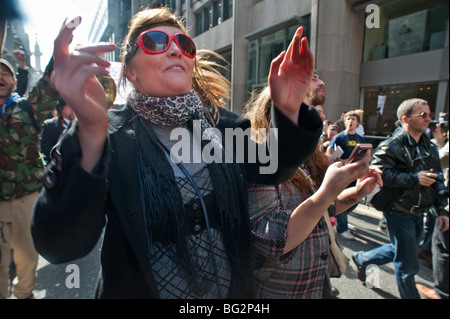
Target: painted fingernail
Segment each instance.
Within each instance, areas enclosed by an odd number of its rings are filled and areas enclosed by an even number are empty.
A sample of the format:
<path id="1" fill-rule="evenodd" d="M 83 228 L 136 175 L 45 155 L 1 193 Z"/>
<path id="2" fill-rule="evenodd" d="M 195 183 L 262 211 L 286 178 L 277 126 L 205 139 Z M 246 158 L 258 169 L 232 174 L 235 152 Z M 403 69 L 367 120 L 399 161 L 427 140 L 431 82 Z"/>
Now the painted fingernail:
<path id="1" fill-rule="evenodd" d="M 70 29 L 75 29 L 80 25 L 82 20 L 81 16 L 79 16 L 67 23 L 66 22 L 66 27 Z"/>

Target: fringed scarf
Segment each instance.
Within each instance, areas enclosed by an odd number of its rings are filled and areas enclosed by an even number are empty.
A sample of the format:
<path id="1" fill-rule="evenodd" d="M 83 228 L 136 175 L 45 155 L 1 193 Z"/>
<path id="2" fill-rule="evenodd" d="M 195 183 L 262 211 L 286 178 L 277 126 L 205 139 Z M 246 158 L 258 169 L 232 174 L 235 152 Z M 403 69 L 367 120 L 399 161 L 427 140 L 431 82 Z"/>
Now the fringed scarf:
<path id="1" fill-rule="evenodd" d="M 133 127 L 136 133 L 138 144 L 138 162 L 141 190 L 141 199 L 151 246 L 153 238 L 164 235 L 168 242 L 175 242 L 178 252 L 177 261 L 182 267 L 188 277 L 195 277 L 195 268 L 193 264 L 193 257 L 186 244 L 186 239 L 190 231 L 181 196 L 177 186 L 171 164 L 167 161 L 164 151 L 159 147 L 156 134 L 146 122 L 158 125 L 179 126 L 186 124 L 192 130 L 193 120 L 200 120 L 203 134 L 203 146 L 209 142 L 218 143 L 222 147 L 220 140 L 213 131 L 207 129 L 212 127 L 205 117 L 201 100 L 195 92 L 183 96 L 164 98 L 154 98 L 135 93 L 128 98 L 128 105 L 142 118 L 133 122 Z M 248 222 L 242 220 L 243 214 L 236 185 L 236 177 L 242 178 L 233 171 L 237 168 L 237 164 L 227 164 L 223 158 L 222 163 L 212 163 L 208 164 L 218 206 L 217 210 L 221 222 L 224 241 L 232 265 L 234 290 L 241 290 L 248 279 L 243 271 L 248 266 L 247 262 L 250 257 L 243 254 L 239 246 L 242 240 L 248 240 L 247 235 L 242 233 L 242 225 Z M 209 141 L 205 140 L 205 136 L 210 136 Z M 210 135 L 204 135 L 208 130 Z"/>

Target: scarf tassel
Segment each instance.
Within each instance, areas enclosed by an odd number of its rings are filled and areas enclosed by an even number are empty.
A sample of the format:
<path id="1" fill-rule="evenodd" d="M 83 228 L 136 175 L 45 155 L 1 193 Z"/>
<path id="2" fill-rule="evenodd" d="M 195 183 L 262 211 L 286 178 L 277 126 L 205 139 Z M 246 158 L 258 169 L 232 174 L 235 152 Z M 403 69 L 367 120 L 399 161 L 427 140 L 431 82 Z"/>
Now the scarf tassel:
<path id="1" fill-rule="evenodd" d="M 141 194 L 140 194 L 150 245 L 154 240 L 165 245 L 176 244 L 176 252 L 173 257 L 177 260 L 188 280 L 194 280 L 196 272 L 190 251 L 187 247 L 186 240 L 188 236 L 188 222 L 184 215 L 184 208 L 175 203 L 179 203 L 176 185 L 168 179 L 157 172 L 152 171 L 146 167 L 142 152 L 138 149 L 138 163 L 141 187 Z M 152 246 L 149 250 L 152 251 Z"/>

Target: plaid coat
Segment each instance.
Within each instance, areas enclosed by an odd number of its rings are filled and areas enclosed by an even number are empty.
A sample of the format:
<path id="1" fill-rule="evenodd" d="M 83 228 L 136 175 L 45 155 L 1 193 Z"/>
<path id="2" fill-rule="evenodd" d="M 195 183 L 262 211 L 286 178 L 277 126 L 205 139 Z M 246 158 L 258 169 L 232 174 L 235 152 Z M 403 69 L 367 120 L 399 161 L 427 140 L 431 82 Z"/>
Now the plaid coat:
<path id="1" fill-rule="evenodd" d="M 255 264 L 256 298 L 285 299 L 319 299 L 323 298 L 323 293 L 329 261 L 329 239 L 328 230 L 325 220 L 322 218 L 307 238 L 293 250 L 284 255 L 287 225 L 294 209 L 305 200 L 298 188 L 292 190 L 292 196 L 282 184 L 278 186 L 254 185 L 249 186 L 249 213 L 251 220 L 252 236 L 255 249 Z"/>

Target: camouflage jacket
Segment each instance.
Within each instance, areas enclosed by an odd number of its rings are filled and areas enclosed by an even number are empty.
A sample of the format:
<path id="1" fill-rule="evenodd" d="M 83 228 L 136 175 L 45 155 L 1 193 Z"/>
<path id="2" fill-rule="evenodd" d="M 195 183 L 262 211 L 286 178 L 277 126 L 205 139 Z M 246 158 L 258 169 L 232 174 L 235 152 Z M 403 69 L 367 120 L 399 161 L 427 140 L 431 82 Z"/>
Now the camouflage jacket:
<path id="1" fill-rule="evenodd" d="M 39 191 L 42 186 L 40 179 L 40 175 L 44 167 L 43 159 L 39 151 L 39 132 L 33 127 L 31 119 L 27 111 L 23 110 L 17 101 L 5 109 L 5 113 L 1 115 L 0 122 L 0 201 L 8 201 L 22 197 Z M 29 94 L 28 102 L 32 109 L 36 120 L 40 127 L 54 109 L 58 103 L 59 95 L 50 80 L 50 76 L 53 69 L 53 58 L 47 66 L 44 74 Z"/>

